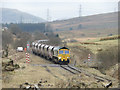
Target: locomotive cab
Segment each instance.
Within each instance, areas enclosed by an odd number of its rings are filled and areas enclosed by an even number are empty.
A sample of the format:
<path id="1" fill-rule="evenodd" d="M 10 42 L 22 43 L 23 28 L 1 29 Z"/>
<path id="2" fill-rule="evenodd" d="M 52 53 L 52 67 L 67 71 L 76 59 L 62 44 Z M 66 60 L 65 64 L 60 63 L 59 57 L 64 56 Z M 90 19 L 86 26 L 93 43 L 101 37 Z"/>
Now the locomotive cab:
<path id="1" fill-rule="evenodd" d="M 59 49 L 58 52 L 58 60 L 60 64 L 68 64 L 70 61 L 70 50 L 68 48 L 64 47 L 63 47 Z"/>

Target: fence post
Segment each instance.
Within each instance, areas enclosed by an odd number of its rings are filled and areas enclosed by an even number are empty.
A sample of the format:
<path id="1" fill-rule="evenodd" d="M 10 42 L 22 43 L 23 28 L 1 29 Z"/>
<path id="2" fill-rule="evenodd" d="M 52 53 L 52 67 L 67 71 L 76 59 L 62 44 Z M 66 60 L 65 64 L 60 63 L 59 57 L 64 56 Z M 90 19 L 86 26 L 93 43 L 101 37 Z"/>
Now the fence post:
<path id="1" fill-rule="evenodd" d="M 88 61 L 90 61 L 90 57 L 91 58 L 89 53 L 88 56 Z"/>
<path id="2" fill-rule="evenodd" d="M 30 62 L 29 55 L 28 53 L 28 64 Z"/>
<path id="3" fill-rule="evenodd" d="M 28 58 L 27 52 L 26 55 L 26 63 L 28 63 L 28 61 L 27 56 Z"/>

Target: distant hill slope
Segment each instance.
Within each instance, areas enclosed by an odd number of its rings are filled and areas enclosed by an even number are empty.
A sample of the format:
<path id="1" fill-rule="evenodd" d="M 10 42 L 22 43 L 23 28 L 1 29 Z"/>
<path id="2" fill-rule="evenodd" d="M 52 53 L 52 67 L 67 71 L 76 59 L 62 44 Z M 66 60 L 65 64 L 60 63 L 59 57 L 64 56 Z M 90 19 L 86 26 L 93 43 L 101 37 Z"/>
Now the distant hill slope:
<path id="1" fill-rule="evenodd" d="M 38 23 L 45 22 L 45 20 L 39 17 L 37 17 L 33 15 L 23 12 L 20 11 L 15 9 L 1 8 L 0 7 L 0 12 L 2 9 L 2 22 L 5 23 L 22 23 L 20 22 L 27 23 Z"/>
<path id="2" fill-rule="evenodd" d="M 117 26 L 118 24 L 117 25 L 118 21 L 118 13 L 116 12 L 112 13 L 100 14 L 96 15 L 86 16 L 80 18 L 78 17 L 66 20 L 55 21 L 51 23 L 55 31 L 59 31 L 70 30 L 81 30 L 86 29 L 84 30 L 89 29 L 95 29 L 93 30 L 100 29 L 104 29 L 115 28 L 119 27 Z"/>
<path id="3" fill-rule="evenodd" d="M 107 13 L 95 15 L 80 17 L 80 18 L 78 17 L 66 20 L 62 20 L 51 22 L 51 24 L 53 27 L 54 32 L 59 34 L 62 39 L 69 39 L 67 38 L 71 39 L 69 38 L 73 39 L 78 38 L 93 37 L 104 37 L 118 34 L 118 13 L 116 12 L 112 12 L 114 13 Z"/>

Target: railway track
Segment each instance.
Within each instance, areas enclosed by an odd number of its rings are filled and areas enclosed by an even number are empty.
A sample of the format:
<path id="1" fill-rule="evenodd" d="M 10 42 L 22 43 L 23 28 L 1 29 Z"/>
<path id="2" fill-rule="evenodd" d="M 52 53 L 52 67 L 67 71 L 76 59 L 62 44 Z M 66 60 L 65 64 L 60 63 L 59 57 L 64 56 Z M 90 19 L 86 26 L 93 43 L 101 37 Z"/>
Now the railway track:
<path id="1" fill-rule="evenodd" d="M 101 76 L 96 75 L 86 71 L 87 70 L 80 69 L 79 67 L 79 69 L 71 65 L 66 65 L 52 64 L 43 64 L 45 65 L 41 64 L 31 64 L 32 66 L 36 66 L 49 67 L 59 67 L 63 68 L 63 69 L 68 71 L 73 74 L 75 74 L 84 73 L 86 76 L 95 78 L 96 79 L 99 81 L 106 82 L 111 82 L 112 80 L 106 78 Z"/>
<path id="2" fill-rule="evenodd" d="M 73 74 L 83 73 L 87 76 L 95 78 L 97 81 L 98 79 L 98 83 L 100 81 L 105 85 L 103 86 L 107 87 L 111 85 L 112 85 L 112 80 L 109 79 L 101 76 L 96 75 L 86 71 L 87 70 L 79 69 L 71 65 L 60 65 L 60 67 L 72 73 Z"/>
<path id="3" fill-rule="evenodd" d="M 46 66 L 51 67 L 59 67 L 63 68 L 63 69 L 68 71 L 73 74 L 75 74 L 84 73 L 86 76 L 95 78 L 98 82 L 100 81 L 104 83 L 105 82 L 106 83 L 105 87 L 106 87 L 112 84 L 112 80 L 109 79 L 105 77 L 99 76 L 95 74 L 89 72 L 83 69 L 79 68 L 79 69 L 75 67 L 72 65 L 66 65 L 52 64 L 45 64 L 47 65 L 43 64 L 45 65 L 41 64 L 30 64 L 33 66 L 37 66 L 48 67 Z"/>
<path id="4" fill-rule="evenodd" d="M 60 65 L 60 67 L 72 73 L 73 74 L 81 73 L 78 69 L 73 66 L 69 65 Z"/>

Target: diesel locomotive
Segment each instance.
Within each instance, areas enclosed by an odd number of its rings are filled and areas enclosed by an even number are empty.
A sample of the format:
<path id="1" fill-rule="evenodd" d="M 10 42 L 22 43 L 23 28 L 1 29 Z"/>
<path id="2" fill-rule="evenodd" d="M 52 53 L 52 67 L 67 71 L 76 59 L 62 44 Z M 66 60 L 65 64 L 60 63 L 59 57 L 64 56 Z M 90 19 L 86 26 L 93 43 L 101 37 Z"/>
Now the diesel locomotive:
<path id="1" fill-rule="evenodd" d="M 42 42 L 36 41 L 37 42 L 33 42 L 32 45 L 32 52 L 37 55 L 39 55 L 46 58 L 46 59 L 54 61 L 55 63 L 64 64 L 69 64 L 70 62 L 70 50 L 66 47 L 54 46 L 43 44 Z"/>

